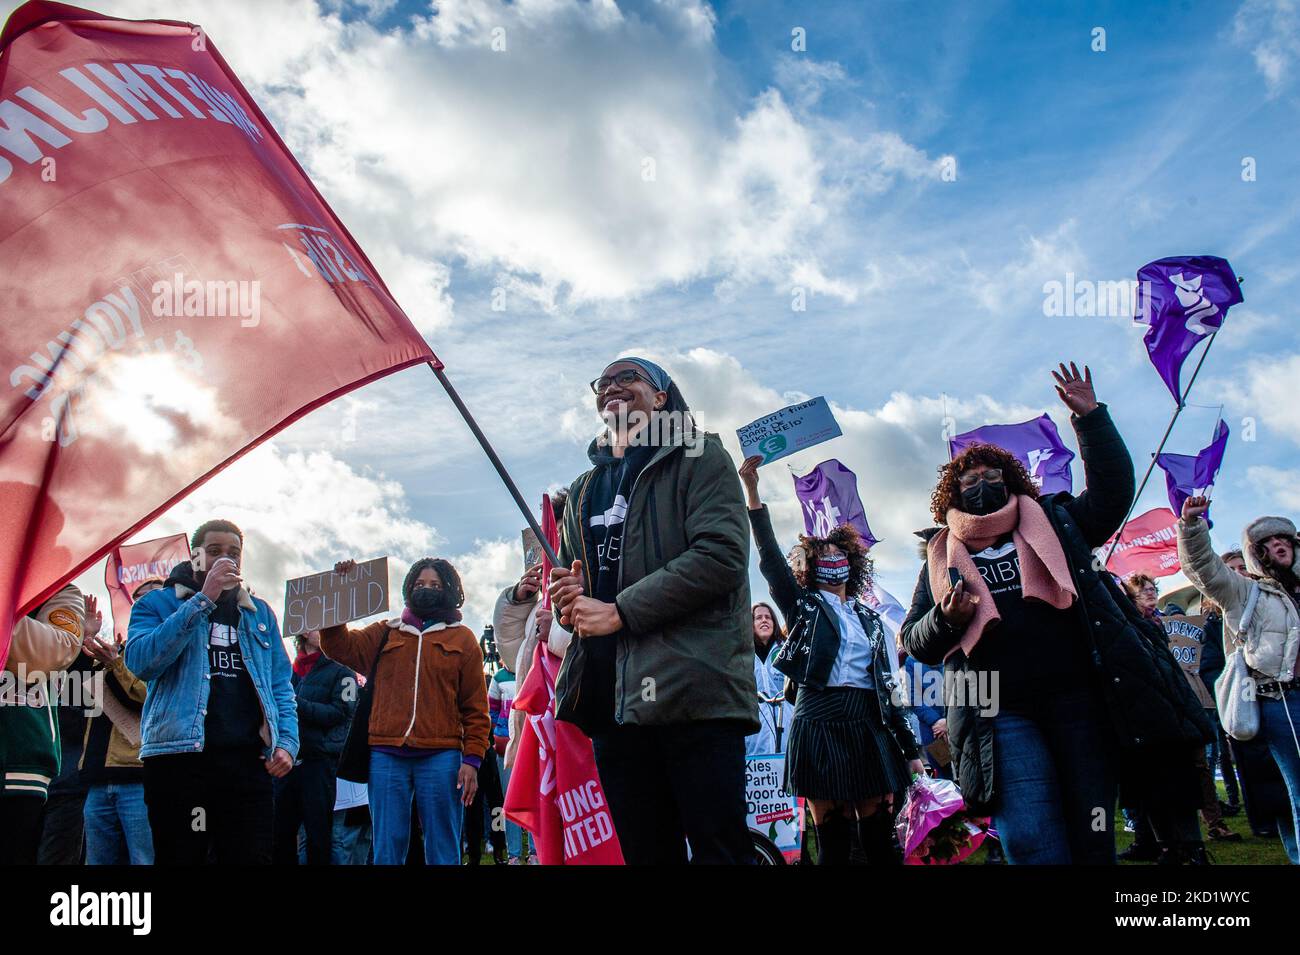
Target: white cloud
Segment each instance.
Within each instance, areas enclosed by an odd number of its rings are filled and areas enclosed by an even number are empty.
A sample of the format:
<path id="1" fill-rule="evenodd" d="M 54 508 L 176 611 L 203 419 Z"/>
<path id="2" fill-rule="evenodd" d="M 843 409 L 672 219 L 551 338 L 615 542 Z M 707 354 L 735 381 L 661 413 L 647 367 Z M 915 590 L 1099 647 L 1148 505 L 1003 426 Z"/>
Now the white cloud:
<path id="1" fill-rule="evenodd" d="M 982 306 L 992 312 L 1001 312 L 1017 304 L 1023 304 L 1035 298 L 1041 299 L 1043 284 L 1049 281 L 1063 282 L 1069 271 L 1081 276 L 1088 275 L 1088 259 L 1075 238 L 1076 226 L 1075 220 L 1067 220 L 1047 236 L 1031 235 L 1022 241 L 1020 257 L 992 269 L 982 269 L 968 264 L 968 278 L 973 294 Z"/>
<path id="2" fill-rule="evenodd" d="M 1300 469 L 1286 469 L 1269 466 L 1252 466 L 1247 471 L 1247 479 L 1261 496 L 1266 507 L 1273 504 L 1281 505 L 1281 509 L 1293 515 L 1300 510 Z"/>
<path id="3" fill-rule="evenodd" d="M 461 259 L 472 271 L 505 272 L 534 290 L 533 298 L 551 308 L 637 296 L 701 278 L 788 288 L 795 272 L 820 275 L 819 290 L 853 302 L 852 277 L 835 275 L 822 239 L 829 221 L 849 214 L 844 201 L 856 193 L 879 194 L 899 178 L 934 178 L 935 163 L 892 131 L 837 128 L 812 116 L 796 115 L 777 89 L 766 89 L 747 102 L 718 79 L 723 64 L 713 41 L 714 14 L 707 4 L 685 0 L 622 11 L 612 2 L 445 0 L 411 28 L 380 32 L 365 22 L 347 22 L 305 0 L 270 5 L 230 2 L 214 7 L 198 0 L 124 0 L 113 12 L 128 16 L 186 17 L 202 23 L 387 279 L 401 305 L 427 331 L 446 321 L 451 304 L 444 297 L 447 262 Z M 809 83 L 836 83 L 844 72 L 835 64 L 802 67 L 797 94 L 807 106 Z"/>
<path id="4" fill-rule="evenodd" d="M 1300 406 L 1295 399 L 1296 382 L 1300 380 L 1300 352 L 1277 357 L 1259 358 L 1247 360 L 1233 378 L 1216 380 L 1212 387 L 1236 412 L 1256 419 L 1294 443 L 1300 444 Z"/>
<path id="5" fill-rule="evenodd" d="M 1234 38 L 1237 43 L 1249 47 L 1257 69 L 1264 78 L 1270 96 L 1277 96 L 1290 81 L 1295 61 L 1300 55 L 1300 8 L 1294 0 L 1247 0 L 1237 12 L 1234 21 Z"/>

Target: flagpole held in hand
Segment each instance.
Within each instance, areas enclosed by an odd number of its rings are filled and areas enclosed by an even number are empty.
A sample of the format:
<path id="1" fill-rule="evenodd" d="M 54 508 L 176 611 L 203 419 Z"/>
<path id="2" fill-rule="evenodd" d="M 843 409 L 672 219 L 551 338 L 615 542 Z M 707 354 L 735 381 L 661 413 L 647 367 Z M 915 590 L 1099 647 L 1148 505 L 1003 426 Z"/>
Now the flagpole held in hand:
<path id="1" fill-rule="evenodd" d="M 1156 451 L 1152 454 L 1148 467 L 1103 562 L 1103 566 L 1107 566 L 1121 539 L 1124 527 L 1128 522 L 1155 467 L 1156 462 L 1166 443 L 1179 416 L 1186 406 L 1186 400 L 1213 343 L 1219 332 L 1215 331 L 1208 339 L 1191 377 L 1174 412 Z"/>
<path id="2" fill-rule="evenodd" d="M 429 365 L 485 452 L 537 538 L 538 542 L 553 566 L 562 565 L 545 534 L 491 444 L 446 376 L 441 366 L 429 362 Z"/>

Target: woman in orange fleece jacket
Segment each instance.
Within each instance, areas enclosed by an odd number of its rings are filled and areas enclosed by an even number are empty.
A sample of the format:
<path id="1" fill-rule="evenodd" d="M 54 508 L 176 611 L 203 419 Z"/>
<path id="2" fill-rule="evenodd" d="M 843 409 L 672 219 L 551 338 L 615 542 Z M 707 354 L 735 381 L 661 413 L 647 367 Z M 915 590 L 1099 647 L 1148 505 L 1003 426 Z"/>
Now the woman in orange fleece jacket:
<path id="1" fill-rule="evenodd" d="M 464 594 L 459 575 L 448 561 L 424 557 L 410 568 L 402 588 L 405 606 L 399 617 L 354 630 L 341 626 L 321 630 L 321 648 L 325 655 L 373 680 L 368 729 L 370 751 L 369 801 L 373 826 L 375 864 L 402 864 L 406 858 L 410 836 L 412 799 L 417 803 L 427 865 L 460 865 L 462 806 L 471 803 L 477 786 L 477 770 L 489 744 L 490 721 L 482 655 L 472 631 L 460 624 Z M 336 564 L 335 573 L 349 573 L 356 564 L 350 560 Z"/>

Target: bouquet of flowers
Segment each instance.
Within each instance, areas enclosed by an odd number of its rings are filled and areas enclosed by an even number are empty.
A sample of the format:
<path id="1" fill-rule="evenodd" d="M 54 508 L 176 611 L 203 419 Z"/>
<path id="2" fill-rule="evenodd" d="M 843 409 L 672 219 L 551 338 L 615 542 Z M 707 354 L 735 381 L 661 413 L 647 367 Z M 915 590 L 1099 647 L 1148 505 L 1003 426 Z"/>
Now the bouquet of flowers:
<path id="1" fill-rule="evenodd" d="M 904 805 L 897 818 L 897 832 L 907 865 L 947 865 L 961 862 L 977 850 L 989 833 L 990 818 L 974 816 L 967 811 L 959 789 L 952 781 L 919 776 L 908 790 Z"/>

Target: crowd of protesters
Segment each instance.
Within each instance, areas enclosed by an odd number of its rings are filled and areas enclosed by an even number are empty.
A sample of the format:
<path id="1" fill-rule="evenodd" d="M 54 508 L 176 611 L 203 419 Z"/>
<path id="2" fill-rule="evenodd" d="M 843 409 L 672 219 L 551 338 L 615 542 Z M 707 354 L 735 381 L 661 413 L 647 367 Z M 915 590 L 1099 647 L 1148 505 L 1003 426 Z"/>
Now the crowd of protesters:
<path id="1" fill-rule="evenodd" d="M 716 435 L 698 429 L 684 397 L 665 369 L 640 358 L 621 358 L 591 383 L 605 432 L 587 448 L 591 467 L 550 499 L 559 536 L 558 567 L 533 566 L 498 596 L 490 630 L 481 642 L 461 621 L 466 588 L 448 560 L 423 557 L 406 571 L 397 616 L 359 627 L 337 626 L 297 635 L 291 660 L 272 608 L 243 584 L 244 532 L 226 520 L 208 520 L 191 535 L 192 559 L 137 588 L 124 641 L 104 636 L 97 600 L 68 585 L 15 624 L 0 715 L 0 862 L 7 864 L 478 864 L 486 844 L 499 865 L 536 862 L 536 839 L 502 812 L 523 737 L 524 715 L 512 705 L 541 645 L 559 661 L 554 714 L 590 737 L 597 771 L 627 864 L 752 863 L 756 853 L 746 821 L 746 756 L 784 754 L 784 789 L 806 803 L 817 864 L 901 864 L 894 817 L 914 778 L 928 774 L 954 780 L 970 810 L 991 816 L 999 858 L 1011 864 L 1114 864 L 1117 812 L 1136 837 L 1123 860 L 1206 865 L 1206 843 L 1240 840 L 1223 820 L 1245 810 L 1253 834 L 1278 838 L 1296 864 L 1300 798 L 1300 539 L 1290 519 L 1262 516 L 1244 528 L 1240 551 L 1213 552 L 1202 497 L 1188 498 L 1178 522 L 1178 555 L 1201 600 L 1204 629 L 1197 690 L 1168 647 L 1156 581 L 1142 574 L 1118 581 L 1093 554 L 1120 529 L 1135 495 L 1132 458 L 1086 370 L 1062 364 L 1052 375 L 1077 437 L 1087 487 L 1077 495 L 1041 493 L 1016 455 L 988 443 L 968 447 L 939 469 L 912 605 L 896 634 L 866 601 L 874 571 L 866 543 L 848 523 L 783 549 L 759 492 L 759 457 L 736 465 Z M 1203 703 L 1237 673 L 1253 686 L 1259 731 L 1242 731 L 1238 714 Z M 748 573 L 752 538 L 769 600 L 752 600 Z M 86 706 L 69 705 L 59 680 L 72 682 Z"/>

